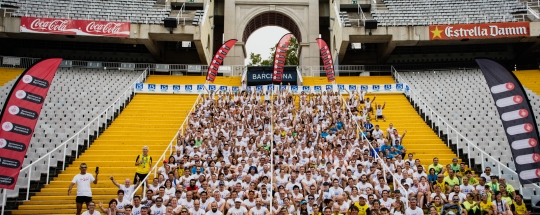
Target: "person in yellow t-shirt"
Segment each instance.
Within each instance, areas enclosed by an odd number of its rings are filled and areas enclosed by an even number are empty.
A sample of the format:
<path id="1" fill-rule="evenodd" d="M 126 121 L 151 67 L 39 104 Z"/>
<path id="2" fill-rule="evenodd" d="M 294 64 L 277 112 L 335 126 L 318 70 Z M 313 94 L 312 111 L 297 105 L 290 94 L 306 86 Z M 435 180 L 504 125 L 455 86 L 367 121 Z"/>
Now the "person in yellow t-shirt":
<path id="1" fill-rule="evenodd" d="M 458 177 L 457 178 L 454 172 L 454 171 L 455 170 L 449 169 L 448 170 L 449 175 L 444 178 L 444 182 L 446 182 L 450 188 L 452 191 L 455 185 L 459 186 L 460 185 L 460 181 Z"/>
<path id="2" fill-rule="evenodd" d="M 135 184 L 137 184 L 139 179 L 144 180 L 149 172 L 152 165 L 152 157 L 147 154 L 149 150 L 148 146 L 143 146 L 142 150 L 142 154 L 141 154 L 137 156 L 135 166 L 137 166 L 137 168 L 135 176 L 133 182 Z"/>
<path id="3" fill-rule="evenodd" d="M 511 207 L 514 215 L 529 215 L 530 213 L 530 211 L 528 211 L 526 206 L 524 202 L 523 201 L 523 196 L 520 194 L 516 194 L 515 197 L 515 201 L 513 201 L 513 203 Z"/>
<path id="4" fill-rule="evenodd" d="M 485 193 L 483 193 L 481 197 L 480 206 L 480 208 L 482 212 L 482 214 L 487 213 L 488 215 L 492 215 L 494 206 L 491 200 L 490 202 L 488 199 L 488 195 Z"/>
<path id="5" fill-rule="evenodd" d="M 429 169 L 433 168 L 435 170 L 436 174 L 444 173 L 445 171 L 445 167 L 439 163 L 439 160 L 436 156 L 433 160 L 433 164 L 429 165 L 427 169 L 429 170 Z"/>
<path id="6" fill-rule="evenodd" d="M 465 196 L 467 196 L 466 200 L 461 204 L 463 209 L 466 211 L 467 211 L 467 215 L 480 215 L 480 208 L 478 208 L 478 202 L 474 201 L 474 195 L 471 193 L 469 193 Z"/>
<path id="7" fill-rule="evenodd" d="M 438 185 L 440 188 L 442 193 L 445 194 L 449 194 L 450 192 L 450 187 L 449 187 L 447 182 L 444 179 L 444 175 L 441 173 L 440 175 L 439 173 L 437 179 L 433 185 L 435 191 L 435 185 Z"/>
<path id="8" fill-rule="evenodd" d="M 355 202 L 353 206 L 358 210 L 358 215 L 366 215 L 370 214 L 370 210 L 369 206 L 366 202 L 365 196 L 364 195 L 360 195 L 359 200 L 359 202 Z"/>

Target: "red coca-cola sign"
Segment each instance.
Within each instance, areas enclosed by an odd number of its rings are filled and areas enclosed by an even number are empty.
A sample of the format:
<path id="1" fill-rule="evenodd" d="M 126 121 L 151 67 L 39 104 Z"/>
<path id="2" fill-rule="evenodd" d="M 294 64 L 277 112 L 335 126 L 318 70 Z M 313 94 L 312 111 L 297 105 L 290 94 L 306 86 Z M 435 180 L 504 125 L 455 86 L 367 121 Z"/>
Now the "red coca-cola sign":
<path id="1" fill-rule="evenodd" d="M 75 20 L 56 18 L 21 17 L 20 32 L 27 33 L 40 33 L 57 34 L 70 35 L 93 36 L 122 37 L 130 37 L 130 22 L 124 22 L 99 21 L 89 20 Z"/>

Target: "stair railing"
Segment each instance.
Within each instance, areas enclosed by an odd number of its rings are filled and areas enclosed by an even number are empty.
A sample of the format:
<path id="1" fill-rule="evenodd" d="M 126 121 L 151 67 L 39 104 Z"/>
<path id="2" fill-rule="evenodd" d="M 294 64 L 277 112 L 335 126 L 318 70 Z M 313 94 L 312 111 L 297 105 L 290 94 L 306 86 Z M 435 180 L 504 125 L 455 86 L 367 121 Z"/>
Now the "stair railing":
<path id="1" fill-rule="evenodd" d="M 515 175 L 514 180 L 519 179 L 519 175 L 513 170 L 477 146 L 479 143 L 474 143 L 468 139 L 449 123 L 442 117 L 415 91 L 405 78 L 400 75 L 396 69 L 392 65 L 392 73 L 397 83 L 401 83 L 409 87 L 409 90 L 405 92 L 408 94 L 410 102 L 414 102 L 415 108 L 417 107 L 425 113 L 423 120 L 428 123 L 428 119 L 432 120 L 430 127 L 436 126 L 437 131 L 437 135 L 440 136 L 442 131 L 446 130 L 447 140 L 446 142 L 448 147 L 450 147 L 450 139 L 455 138 L 457 148 L 456 153 L 459 158 L 460 154 L 459 149 L 467 149 L 466 153 L 465 150 L 462 155 L 467 157 L 469 168 L 472 164 L 471 159 L 473 159 L 472 154 L 472 149 L 479 153 L 481 165 L 481 169 L 484 170 L 486 159 L 497 166 L 497 175 L 500 176 L 504 168 L 505 174 Z M 530 184 L 537 189 L 540 189 L 540 187 L 536 184 Z M 523 186 L 520 182 L 520 191 L 523 192 Z M 455 137 L 449 137 L 451 136 L 450 132 L 454 133 Z M 440 127 L 445 125 L 446 129 Z M 436 119 L 436 124 L 434 123 Z"/>
<path id="2" fill-rule="evenodd" d="M 372 153 L 373 151 L 374 156 L 373 154 L 374 159 L 380 163 L 383 168 L 383 174 L 385 178 L 385 182 L 387 178 L 387 174 L 390 174 L 392 176 L 393 186 L 395 191 L 398 186 L 401 191 L 405 191 L 406 190 L 400 182 L 396 183 L 396 178 L 397 178 L 386 164 L 386 162 L 380 157 L 378 153 L 376 153 L 375 148 L 368 140 L 367 142 L 369 145 L 370 153 Z M 350 117 L 350 119 L 353 119 L 353 114 L 349 107 L 348 106 L 347 100 L 342 96 L 344 95 L 340 93 L 340 95 L 342 103 L 348 111 L 347 111 Z M 363 127 L 357 123 L 359 122 L 353 120 L 357 127 L 357 131 L 356 131 L 360 136 L 362 141 L 367 139 L 367 138 L 364 133 L 359 130 Z M 406 191 L 403 195 L 403 197 L 408 199 L 408 194 Z M 408 208 L 408 203 L 404 201 L 404 206 Z M 350 93 L 349 96 L 353 96 Z"/>
<path id="3" fill-rule="evenodd" d="M 134 190 L 131 195 L 131 200 L 142 186 L 143 192 L 141 193 L 145 194 L 147 189 L 147 182 L 151 175 L 154 179 L 157 175 L 157 171 L 159 168 L 158 164 L 159 165 L 162 163 L 158 162 L 164 160 L 168 157 L 165 156 L 171 155 L 174 153 L 173 148 L 177 143 L 177 138 L 179 134 L 183 134 L 187 126 L 186 126 L 190 115 L 194 112 L 198 104 L 203 100 L 203 96 L 205 93 L 205 91 L 201 91 L 198 96 L 192 107 L 177 132 L 172 139 L 160 157 L 154 165 L 150 170 L 146 177 L 143 179 L 141 179 L 143 183 L 139 183 L 139 184 Z M 205 85 L 207 84 L 206 82 Z"/>
<path id="4" fill-rule="evenodd" d="M 90 145 L 90 133 L 96 131 L 97 131 L 96 139 L 99 136 L 101 124 L 105 123 L 104 128 L 107 128 L 109 120 L 114 120 L 116 111 L 120 110 L 123 107 L 131 100 L 131 96 L 135 91 L 135 84 L 142 82 L 146 79 L 148 73 L 148 69 L 147 67 L 138 78 L 127 87 L 125 91 L 121 94 L 103 111 L 93 119 L 86 124 L 83 128 L 55 148 L 31 163 L 21 169 L 19 177 L 28 177 L 25 200 L 29 200 L 30 186 L 33 171 L 37 171 L 40 164 L 46 164 L 47 169 L 46 174 L 47 175 L 45 184 L 49 184 L 50 173 L 51 165 L 54 160 L 50 159 L 60 160 L 53 157 L 61 155 L 63 163 L 61 169 L 61 170 L 65 170 L 66 166 L 66 150 L 73 148 L 75 149 L 75 160 L 78 156 L 79 142 L 87 140 L 86 145 L 87 149 Z M 3 189 L 3 193 L 1 214 L 3 215 L 5 209 L 7 194 L 7 190 Z M 28 171 L 28 175 L 24 176 L 26 171 Z M 84 133 L 86 130 L 86 136 Z M 69 146 L 67 145 L 75 145 L 73 146 Z"/>

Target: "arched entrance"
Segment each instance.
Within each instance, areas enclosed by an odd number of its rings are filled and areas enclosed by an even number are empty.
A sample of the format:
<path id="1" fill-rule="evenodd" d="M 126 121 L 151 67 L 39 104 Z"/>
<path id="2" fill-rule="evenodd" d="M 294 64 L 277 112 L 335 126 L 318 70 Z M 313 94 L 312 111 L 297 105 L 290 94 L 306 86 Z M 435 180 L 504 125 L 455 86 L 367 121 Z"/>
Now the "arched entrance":
<path id="1" fill-rule="evenodd" d="M 286 29 L 292 33 L 297 38 L 300 43 L 301 41 L 302 35 L 300 30 L 298 26 L 291 18 L 286 15 L 280 13 L 274 12 L 267 12 L 258 15 L 250 20 L 246 26 L 243 33 L 242 42 L 246 43 L 249 37 L 253 32 L 262 27 L 269 26 L 277 26 L 282 27 Z"/>
<path id="2" fill-rule="evenodd" d="M 234 48 L 232 48 L 224 62 L 225 65 L 244 65 L 245 59 L 248 55 L 245 48 L 246 42 L 251 34 L 259 28 L 267 26 L 279 26 L 291 32 L 295 37 L 299 43 L 299 62 L 301 66 L 318 66 L 320 61 L 318 47 L 316 40 L 319 35 L 319 0 L 299 0 L 292 2 L 276 2 L 275 4 L 261 1 L 228 0 L 224 2 L 224 35 L 224 41 L 231 39 L 239 39 Z M 274 44 L 279 41 L 267 41 Z"/>

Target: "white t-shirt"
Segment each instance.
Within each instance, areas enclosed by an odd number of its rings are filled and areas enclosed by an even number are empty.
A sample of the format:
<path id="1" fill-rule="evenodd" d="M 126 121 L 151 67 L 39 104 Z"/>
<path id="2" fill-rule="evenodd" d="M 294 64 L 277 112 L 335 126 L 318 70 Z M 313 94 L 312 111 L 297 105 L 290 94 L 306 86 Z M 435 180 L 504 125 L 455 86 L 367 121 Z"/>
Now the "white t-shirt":
<path id="1" fill-rule="evenodd" d="M 151 211 L 151 215 L 164 215 L 166 212 L 166 207 L 162 205 L 162 206 L 158 208 L 157 205 L 153 205 L 150 209 Z"/>
<path id="2" fill-rule="evenodd" d="M 407 208 L 405 212 L 405 215 L 422 215 L 424 214 L 422 209 L 420 207 L 416 207 L 416 209 Z"/>
<path id="3" fill-rule="evenodd" d="M 250 209 L 251 214 L 254 215 L 266 215 L 265 213 L 266 209 L 262 207 L 260 208 L 262 209 L 257 209 L 257 207 L 254 207 Z"/>
<path id="4" fill-rule="evenodd" d="M 132 214 L 130 215 L 139 215 L 141 214 L 140 211 L 143 205 L 141 204 L 140 203 L 139 207 L 136 207 L 134 204 L 132 210 Z"/>
<path id="5" fill-rule="evenodd" d="M 215 212 L 212 211 L 212 210 L 208 210 L 210 211 L 206 212 L 206 215 L 223 215 L 223 213 L 222 212 L 218 210 Z"/>
<path id="6" fill-rule="evenodd" d="M 131 201 L 129 201 L 125 198 L 124 197 L 122 202 L 120 202 L 117 198 L 117 208 L 121 210 L 122 210 L 126 209 L 124 207 L 127 205 L 131 204 Z M 118 215 L 122 215 L 125 213 L 118 213 Z"/>
<path id="7" fill-rule="evenodd" d="M 192 215 L 203 215 L 206 213 L 202 208 L 198 208 L 200 209 L 196 211 L 195 208 L 192 208 L 189 210 Z"/>
<path id="8" fill-rule="evenodd" d="M 247 210 L 245 207 L 242 206 L 238 209 L 235 207 L 230 208 L 228 211 L 231 215 L 246 215 L 248 211 Z"/>
<path id="9" fill-rule="evenodd" d="M 100 212 L 99 212 L 96 210 L 94 210 L 94 212 L 92 214 L 88 211 L 83 212 L 82 215 L 101 215 Z"/>
<path id="10" fill-rule="evenodd" d="M 135 186 L 131 185 L 130 186 L 129 188 L 126 188 L 125 185 L 123 185 L 121 184 L 119 189 L 124 191 L 124 199 L 128 199 L 126 200 L 131 201 L 131 194 L 134 192 Z"/>
<path id="11" fill-rule="evenodd" d="M 77 196 L 81 196 L 92 197 L 92 193 L 90 185 L 90 183 L 95 181 L 95 179 L 92 174 L 88 173 L 87 173 L 83 175 L 82 174 L 78 174 L 73 178 L 72 183 L 76 183 L 77 185 Z"/>

